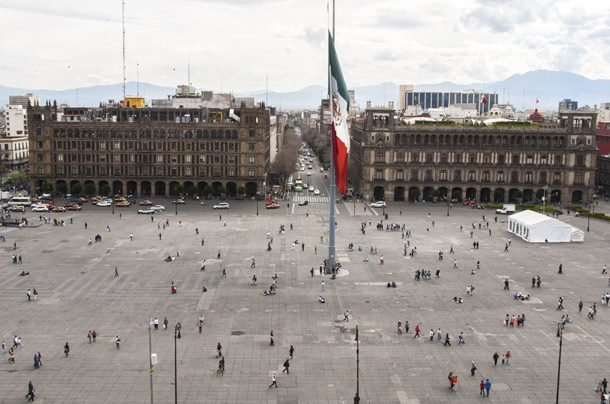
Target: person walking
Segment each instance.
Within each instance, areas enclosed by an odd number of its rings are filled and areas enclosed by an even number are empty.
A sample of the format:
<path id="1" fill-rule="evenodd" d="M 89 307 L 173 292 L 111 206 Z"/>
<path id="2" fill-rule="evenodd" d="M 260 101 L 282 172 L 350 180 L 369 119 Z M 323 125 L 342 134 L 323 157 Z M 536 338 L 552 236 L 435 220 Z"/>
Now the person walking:
<path id="1" fill-rule="evenodd" d="M 92 330 L 92 334 L 91 332 L 93 343 L 95 343 L 97 334 L 95 330 Z"/>
<path id="2" fill-rule="evenodd" d="M 486 379 L 485 383 L 485 387 L 486 397 L 489 397 L 490 391 L 492 384 L 490 380 L 488 379 Z"/>
<path id="3" fill-rule="evenodd" d="M 289 374 L 289 370 L 290 364 L 289 359 L 285 359 L 287 360 L 283 363 L 284 369 L 283 368 L 282 373 L 286 373 Z"/>
<path id="4" fill-rule="evenodd" d="M 497 366 L 497 364 L 499 357 L 499 355 L 496 351 L 493 355 L 494 366 Z"/>
<path id="5" fill-rule="evenodd" d="M 349 310 L 346 310 L 344 313 L 344 321 L 349 322 Z"/>
<path id="6" fill-rule="evenodd" d="M 250 268 L 252 269 L 256 267 L 255 259 L 253 258 L 252 257 L 251 264 Z"/>
<path id="7" fill-rule="evenodd" d="M 274 346 L 274 337 L 273 330 L 271 330 L 270 335 L 270 346 Z"/>
<path id="8" fill-rule="evenodd" d="M 414 339 L 420 337 L 421 328 L 420 327 L 418 323 L 415 328 L 415 332 Z"/>
<path id="9" fill-rule="evenodd" d="M 167 330 L 168 329 L 168 325 L 169 321 L 168 321 L 167 317 L 164 317 L 163 326 L 164 326 L 164 330 Z"/>
<path id="10" fill-rule="evenodd" d="M 35 397 L 35 393 L 34 395 L 35 389 L 32 382 L 33 381 L 29 381 L 28 386 L 28 392 L 26 396 L 24 397 L 28 398 L 28 401 L 34 401 Z"/>
<path id="11" fill-rule="evenodd" d="M 200 335 L 202 332 L 202 331 L 204 320 L 204 316 L 202 315 L 200 315 L 197 323 Z"/>
<path id="12" fill-rule="evenodd" d="M 31 291 L 32 290 L 28 288 L 26 293 L 28 301 L 31 301 L 31 295 L 32 297 Z"/>
<path id="13" fill-rule="evenodd" d="M 290 345 L 289 352 L 290 358 L 293 359 L 293 355 L 295 350 L 293 346 L 294 345 Z"/>
<path id="14" fill-rule="evenodd" d="M 223 268 L 222 274 L 222 278 L 227 278 L 226 272 L 226 268 Z"/>
<path id="15" fill-rule="evenodd" d="M 119 276 L 118 267 L 115 266 L 114 272 L 114 276 L 117 277 Z"/>
<path id="16" fill-rule="evenodd" d="M 276 372 L 274 371 L 272 375 L 272 379 L 271 377 L 272 382 L 270 386 L 268 387 L 270 388 L 274 386 L 277 388 L 278 388 L 276 376 Z"/>
<path id="17" fill-rule="evenodd" d="M 605 274 L 607 273 L 607 266 L 605 263 L 602 267 L 602 272 L 600 273 Z"/>
<path id="18" fill-rule="evenodd" d="M 222 347 L 220 342 L 218 342 L 217 345 L 217 358 L 223 357 L 222 356 Z"/>
<path id="19" fill-rule="evenodd" d="M 511 352 L 509 351 L 508 350 L 504 356 L 505 361 L 506 365 L 510 365 L 510 360 L 512 356 Z"/>
<path id="20" fill-rule="evenodd" d="M 477 368 L 474 361 L 471 361 L 471 366 L 470 370 L 471 376 L 473 376 L 474 378 Z"/>
<path id="21" fill-rule="evenodd" d="M 159 321 L 158 317 L 155 317 L 153 321 L 153 325 L 155 330 L 158 330 L 159 326 Z"/>
<path id="22" fill-rule="evenodd" d="M 217 377 L 219 375 L 223 376 L 224 374 L 225 361 L 224 356 L 220 358 L 218 366 L 217 373 L 216 371 Z"/>
<path id="23" fill-rule="evenodd" d="M 67 341 L 64 346 L 64 352 L 66 359 L 68 356 L 70 351 L 70 347 Z"/>
<path id="24" fill-rule="evenodd" d="M 117 335 L 114 340 L 115 341 L 115 345 L 117 350 L 120 350 L 120 346 L 121 340 L 119 336 Z"/>
<path id="25" fill-rule="evenodd" d="M 325 290 L 325 283 L 323 280 L 321 283 L 320 289 L 323 293 Z"/>
<path id="26" fill-rule="evenodd" d="M 582 311 L 583 305 L 583 301 L 581 300 L 578 305 L 579 311 L 580 314 Z"/>
<path id="27" fill-rule="evenodd" d="M 480 395 L 483 397 L 485 397 L 485 381 L 482 379 L 481 379 L 479 387 L 480 387 Z"/>
<path id="28" fill-rule="evenodd" d="M 91 330 L 89 330 L 87 336 L 89 345 L 90 344 L 92 343 L 92 335 Z"/>

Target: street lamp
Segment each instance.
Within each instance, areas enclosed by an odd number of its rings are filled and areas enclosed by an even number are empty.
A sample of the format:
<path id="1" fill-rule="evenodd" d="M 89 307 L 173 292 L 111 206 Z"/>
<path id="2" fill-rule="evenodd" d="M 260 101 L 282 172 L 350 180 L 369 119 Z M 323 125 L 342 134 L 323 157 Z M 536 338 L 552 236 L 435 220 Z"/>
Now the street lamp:
<path id="1" fill-rule="evenodd" d="M 549 188 L 547 184 L 543 189 L 544 189 L 543 204 L 543 214 L 547 214 L 545 213 L 546 209 L 546 203 L 547 199 L 546 196 L 548 188 Z"/>
<path id="2" fill-rule="evenodd" d="M 149 352 L 149 366 L 150 388 L 150 398 L 151 404 L 153 404 L 153 368 L 152 351 L 151 330 L 151 326 L 150 322 L 148 326 Z"/>
<path id="3" fill-rule="evenodd" d="M 450 202 L 449 193 L 447 190 L 447 196 L 446 194 L 447 202 L 447 216 L 450 216 Z"/>
<path id="4" fill-rule="evenodd" d="M 259 198 L 260 192 L 257 192 L 256 195 L 256 215 L 259 216 Z"/>
<path id="5" fill-rule="evenodd" d="M 357 357 L 357 379 L 356 394 L 354 398 L 354 404 L 359 404 L 360 400 L 359 393 L 359 341 L 358 328 L 358 324 L 356 327 L 356 335 L 357 351 L 356 349 Z"/>
<path id="6" fill-rule="evenodd" d="M 181 339 L 181 323 L 179 322 L 175 325 L 174 336 L 174 345 L 175 349 L 174 356 L 174 388 L 175 404 L 179 403 L 178 402 L 177 375 L 177 339 Z"/>
<path id="7" fill-rule="evenodd" d="M 587 232 L 591 231 L 590 230 L 590 218 L 591 214 L 592 204 L 593 203 L 589 202 L 588 207 L 587 222 Z"/>
<path id="8" fill-rule="evenodd" d="M 556 395 L 556 404 L 559 404 L 559 398 L 560 380 L 561 358 L 562 351 L 563 329 L 561 322 L 558 325 L 557 335 L 559 338 L 559 347 L 558 368 L 557 380 Z"/>
<path id="9" fill-rule="evenodd" d="M 382 214 L 383 218 L 385 219 L 385 198 L 383 195 L 382 200 L 383 201 Z"/>

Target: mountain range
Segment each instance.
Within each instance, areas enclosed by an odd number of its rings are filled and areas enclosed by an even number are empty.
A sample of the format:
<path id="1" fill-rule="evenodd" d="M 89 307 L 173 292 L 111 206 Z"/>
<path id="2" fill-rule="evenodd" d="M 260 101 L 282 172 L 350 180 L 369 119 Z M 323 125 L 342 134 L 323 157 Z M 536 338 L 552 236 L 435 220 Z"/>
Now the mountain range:
<path id="1" fill-rule="evenodd" d="M 610 79 L 592 80 L 580 75 L 568 72 L 540 70 L 520 74 L 516 74 L 498 82 L 458 84 L 451 82 L 427 84 L 404 83 L 415 85 L 415 91 L 458 91 L 473 89 L 498 93 L 500 103 L 510 102 L 518 109 L 536 108 L 556 110 L 560 100 L 568 98 L 578 101 L 580 106 L 587 105 L 591 106 L 604 102 L 610 102 Z M 115 84 L 60 90 L 13 88 L 0 85 L 0 105 L 7 105 L 9 95 L 21 95 L 31 93 L 38 95 L 42 105 L 48 100 L 71 105 L 97 106 L 101 102 L 120 99 L 122 94 L 122 84 Z M 314 109 L 319 107 L 321 99 L 326 97 L 326 87 L 322 85 L 311 85 L 299 90 L 287 92 L 258 91 L 235 93 L 236 96 L 250 96 L 261 102 L 267 100 L 269 105 L 278 107 L 284 110 L 295 109 Z M 373 106 L 387 105 L 390 100 L 398 107 L 398 84 L 393 82 L 385 82 L 378 84 L 354 88 L 356 101 L 363 108 L 369 100 Z M 175 88 L 159 86 L 148 83 L 127 82 L 126 94 L 139 94 L 147 99 L 164 99 L 175 93 Z"/>

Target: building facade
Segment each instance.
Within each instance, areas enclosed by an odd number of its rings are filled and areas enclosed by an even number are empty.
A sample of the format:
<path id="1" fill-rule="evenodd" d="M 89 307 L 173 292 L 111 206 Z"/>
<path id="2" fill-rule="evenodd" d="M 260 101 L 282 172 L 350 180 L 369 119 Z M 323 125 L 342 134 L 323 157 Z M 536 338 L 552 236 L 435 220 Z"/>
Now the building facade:
<path id="1" fill-rule="evenodd" d="M 273 109 L 262 107 L 248 108 L 243 105 L 238 109 L 198 108 L 79 108 L 29 107 L 31 192 L 37 193 L 46 188 L 61 193 L 112 194 L 134 194 L 146 196 L 165 196 L 185 193 L 189 195 L 224 194 L 235 196 L 242 186 L 248 196 L 264 191 L 263 186 L 270 161 L 270 117 L 275 113 Z"/>
<path id="2" fill-rule="evenodd" d="M 560 114 L 558 122 L 545 125 L 520 124 L 484 127 L 450 124 L 403 125 L 396 117 L 396 112 L 388 108 L 367 109 L 362 118 L 351 121 L 351 153 L 349 165 L 351 186 L 367 200 L 406 201 L 423 200 L 430 201 L 451 199 L 462 200 L 467 198 L 482 202 L 537 202 L 546 196 L 548 202 L 557 203 L 581 202 L 591 200 L 594 190 L 596 158 L 595 135 L 596 113 L 569 112 Z"/>
<path id="3" fill-rule="evenodd" d="M 421 113 L 430 109 L 444 108 L 469 105 L 474 109 L 486 114 L 494 105 L 498 103 L 498 94 L 496 93 L 474 91 L 476 90 L 457 92 L 423 91 L 415 91 L 413 86 L 409 85 L 399 85 L 399 104 L 401 111 L 409 115 L 416 115 Z"/>
<path id="4" fill-rule="evenodd" d="M 0 161 L 4 170 L 12 170 L 26 167 L 28 162 L 29 150 L 27 113 L 27 109 L 20 105 L 7 105 L 1 114 L 0 119 Z"/>

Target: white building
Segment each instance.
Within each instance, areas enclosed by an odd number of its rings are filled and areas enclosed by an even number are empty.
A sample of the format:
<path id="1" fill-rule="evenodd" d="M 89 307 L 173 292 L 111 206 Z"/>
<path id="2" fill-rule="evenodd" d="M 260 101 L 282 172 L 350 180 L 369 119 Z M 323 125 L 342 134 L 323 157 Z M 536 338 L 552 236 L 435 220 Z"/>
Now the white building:
<path id="1" fill-rule="evenodd" d="M 610 103 L 601 103 L 599 106 L 599 112 L 597 122 L 610 122 Z"/>
<path id="2" fill-rule="evenodd" d="M 2 165 L 2 169 L 13 169 L 25 167 L 27 163 L 29 155 L 29 145 L 27 123 L 27 108 L 20 105 L 7 105 L 1 114 L 0 125 L 0 161 Z"/>

